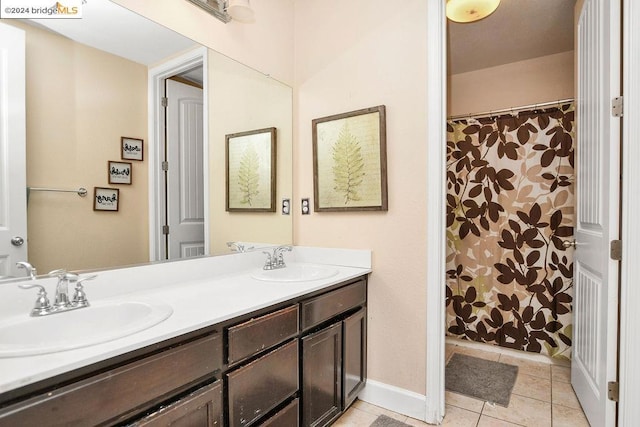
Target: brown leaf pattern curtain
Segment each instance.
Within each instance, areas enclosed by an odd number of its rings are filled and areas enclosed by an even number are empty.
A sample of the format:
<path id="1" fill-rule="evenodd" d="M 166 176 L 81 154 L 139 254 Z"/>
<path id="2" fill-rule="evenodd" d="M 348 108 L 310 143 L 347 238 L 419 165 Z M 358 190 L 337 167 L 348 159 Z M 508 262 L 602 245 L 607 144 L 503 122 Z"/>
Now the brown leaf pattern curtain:
<path id="1" fill-rule="evenodd" d="M 448 121 L 447 162 L 447 334 L 461 338 L 569 359 L 572 333 L 572 300 L 573 270 L 572 249 L 564 249 L 561 241 L 573 238 L 574 189 L 574 104 L 570 103 L 557 107 L 494 117 Z"/>

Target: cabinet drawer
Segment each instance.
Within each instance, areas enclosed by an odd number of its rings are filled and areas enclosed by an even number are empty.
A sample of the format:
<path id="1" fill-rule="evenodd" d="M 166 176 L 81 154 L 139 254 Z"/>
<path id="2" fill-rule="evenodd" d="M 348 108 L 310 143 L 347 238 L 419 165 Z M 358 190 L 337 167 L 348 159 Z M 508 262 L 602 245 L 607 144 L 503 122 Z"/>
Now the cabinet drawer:
<path id="1" fill-rule="evenodd" d="M 156 411 L 129 425 L 133 427 L 190 427 L 194 426 L 209 427 L 223 427 L 223 422 L 222 381 L 219 380 L 214 383 L 203 387 L 171 404 Z"/>
<path id="2" fill-rule="evenodd" d="M 228 383 L 228 392 L 229 406 L 228 410 L 230 427 L 245 426 L 249 425 L 274 408 L 298 390 L 298 341 L 293 341 L 226 375 Z"/>
<path id="3" fill-rule="evenodd" d="M 302 321 L 302 329 L 306 330 L 352 308 L 364 304 L 366 300 L 366 283 L 364 279 L 355 283 L 308 300 L 301 303 Z"/>
<path id="4" fill-rule="evenodd" d="M 261 427 L 297 427 L 299 424 L 299 399 L 297 398 L 291 402 L 291 403 L 264 422 L 265 423 L 260 424 Z"/>
<path id="5" fill-rule="evenodd" d="M 230 365 L 236 363 L 253 355 L 264 349 L 272 347 L 297 335 L 299 328 L 298 306 L 294 305 L 250 320 L 238 325 L 228 328 L 228 362 Z"/>
<path id="6" fill-rule="evenodd" d="M 0 426 L 30 426 L 41 425 L 44 419 L 49 426 L 86 425 L 95 425 L 109 421 L 117 421 L 119 414 L 123 418 L 156 405 L 169 397 L 179 389 L 199 379 L 207 376 L 222 366 L 222 342 L 220 334 L 214 334 L 142 359 L 29 399 L 0 410 Z"/>

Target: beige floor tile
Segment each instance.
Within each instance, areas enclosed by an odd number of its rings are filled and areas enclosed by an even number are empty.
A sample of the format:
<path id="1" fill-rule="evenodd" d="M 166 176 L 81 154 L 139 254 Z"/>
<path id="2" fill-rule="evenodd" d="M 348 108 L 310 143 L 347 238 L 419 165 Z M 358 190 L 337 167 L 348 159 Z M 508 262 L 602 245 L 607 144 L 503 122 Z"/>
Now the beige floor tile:
<path id="1" fill-rule="evenodd" d="M 581 409 L 579 402 L 572 387 L 570 383 L 557 382 L 552 383 L 552 403 L 576 409 Z"/>
<path id="2" fill-rule="evenodd" d="M 453 352 L 471 356 L 484 359 L 493 361 L 497 361 L 500 357 L 500 353 L 480 350 L 472 347 L 456 346 Z"/>
<path id="3" fill-rule="evenodd" d="M 447 363 L 454 352 L 456 346 L 452 344 L 445 344 L 445 363 Z"/>
<path id="4" fill-rule="evenodd" d="M 375 421 L 378 416 L 374 414 L 360 410 L 352 406 L 349 410 L 338 419 L 332 426 L 339 427 L 368 427 Z"/>
<path id="5" fill-rule="evenodd" d="M 508 409 L 498 405 L 493 406 L 486 403 L 481 414 L 494 418 L 525 426 L 540 427 L 547 426 L 551 426 L 551 403 L 512 394 Z"/>
<path id="6" fill-rule="evenodd" d="M 442 426 L 447 427 L 474 427 L 477 425 L 480 415 L 480 414 L 460 408 L 454 406 L 446 405 L 445 416 L 443 421 Z"/>
<path id="7" fill-rule="evenodd" d="M 512 423 L 498 419 L 486 416 L 487 415 L 481 415 L 479 422 L 477 427 L 518 427 L 521 425 Z"/>
<path id="8" fill-rule="evenodd" d="M 445 403 L 449 405 L 479 413 L 481 413 L 484 401 L 449 391 L 445 391 Z"/>
<path id="9" fill-rule="evenodd" d="M 588 427 L 590 426 L 582 410 L 567 407 L 560 405 L 552 405 L 552 419 L 554 427 Z"/>
<path id="10" fill-rule="evenodd" d="M 519 373 L 517 377 L 516 382 L 513 389 L 513 393 L 518 395 L 548 402 L 551 402 L 551 380 L 534 376 Z"/>
<path id="11" fill-rule="evenodd" d="M 432 425 L 419 420 L 408 417 L 404 422 L 406 424 L 413 427 L 432 427 Z"/>
<path id="12" fill-rule="evenodd" d="M 500 362 L 515 365 L 519 367 L 518 374 L 524 374 L 534 376 L 542 378 L 550 379 L 551 365 L 549 364 L 523 359 L 508 355 L 501 355 L 499 360 Z"/>
<path id="13" fill-rule="evenodd" d="M 567 367 L 555 365 L 551 365 L 551 375 L 552 381 L 564 382 L 569 383 L 571 382 L 571 368 Z"/>
<path id="14" fill-rule="evenodd" d="M 384 415 L 402 422 L 404 422 L 407 417 L 405 415 L 399 414 L 377 406 L 368 403 L 358 399 L 353 403 L 352 407 L 360 410 L 377 416 Z"/>

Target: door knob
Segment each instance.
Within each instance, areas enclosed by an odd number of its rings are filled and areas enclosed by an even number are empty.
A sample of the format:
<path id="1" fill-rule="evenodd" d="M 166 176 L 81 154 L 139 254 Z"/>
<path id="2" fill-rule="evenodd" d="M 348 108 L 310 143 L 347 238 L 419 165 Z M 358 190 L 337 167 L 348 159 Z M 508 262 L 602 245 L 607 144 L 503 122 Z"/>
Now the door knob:
<path id="1" fill-rule="evenodd" d="M 563 248 L 567 249 L 570 247 L 576 248 L 578 243 L 577 244 L 576 240 L 563 240 L 562 243 Z"/>
<path id="2" fill-rule="evenodd" d="M 15 246 L 21 246 L 24 244 L 24 240 L 22 237 L 16 236 L 11 239 L 11 244 Z"/>

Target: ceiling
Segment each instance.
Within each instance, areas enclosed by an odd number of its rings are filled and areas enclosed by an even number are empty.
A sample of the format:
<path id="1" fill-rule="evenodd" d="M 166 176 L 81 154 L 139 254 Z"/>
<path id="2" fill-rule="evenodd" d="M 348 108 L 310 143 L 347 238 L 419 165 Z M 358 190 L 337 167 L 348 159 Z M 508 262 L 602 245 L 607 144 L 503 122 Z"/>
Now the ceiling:
<path id="1" fill-rule="evenodd" d="M 34 19 L 29 21 L 45 27 L 73 40 L 145 65 L 152 65 L 174 54 L 195 47 L 196 43 L 189 39 L 107 0 L 86 0 L 82 7 L 82 19 Z M 153 44 L 149 45 L 149 40 L 154 40 Z"/>
<path id="2" fill-rule="evenodd" d="M 573 15 L 575 0 L 502 0 L 497 10 L 485 19 L 472 23 L 462 24 L 448 21 L 448 50 L 447 66 L 450 74 L 456 74 L 573 50 L 574 20 Z"/>

